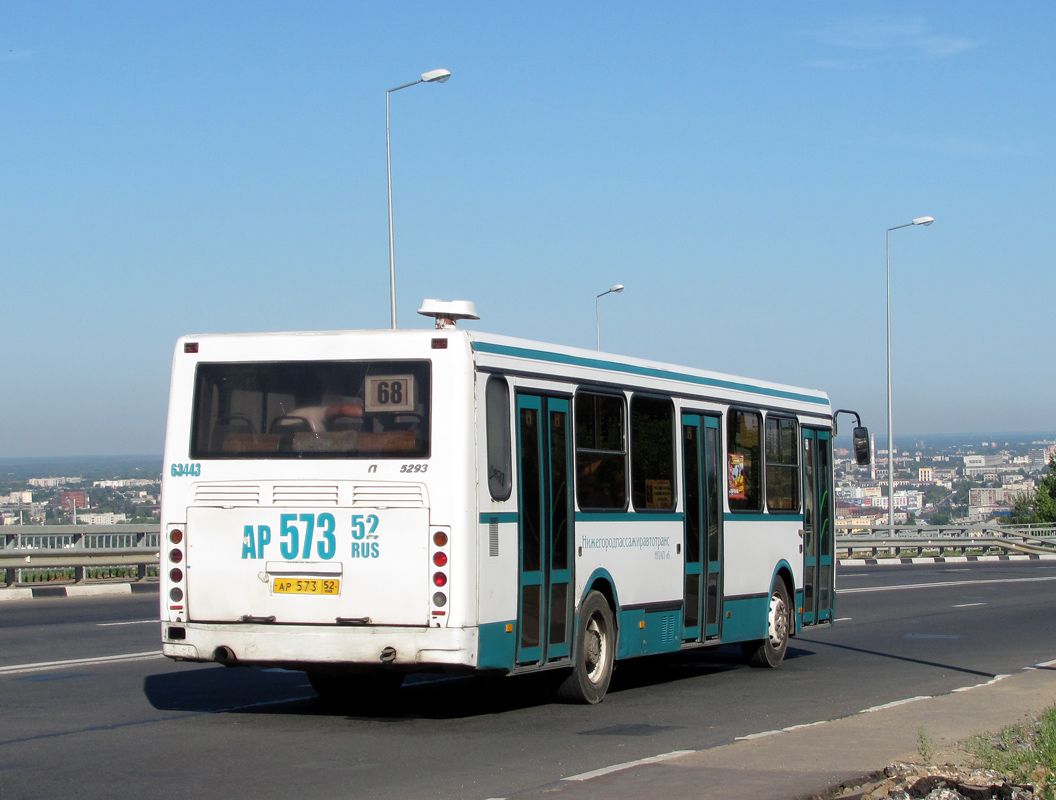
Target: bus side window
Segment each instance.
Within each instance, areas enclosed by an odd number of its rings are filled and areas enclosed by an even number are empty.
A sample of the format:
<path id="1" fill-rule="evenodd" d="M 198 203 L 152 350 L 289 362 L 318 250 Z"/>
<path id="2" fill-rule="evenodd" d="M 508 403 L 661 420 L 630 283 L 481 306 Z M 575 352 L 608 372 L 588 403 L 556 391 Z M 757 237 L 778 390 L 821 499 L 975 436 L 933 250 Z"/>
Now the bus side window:
<path id="1" fill-rule="evenodd" d="M 508 385 L 505 379 L 497 376 L 493 376 L 488 379 L 485 392 L 487 469 L 489 491 L 493 500 L 502 501 L 510 497 L 512 485 L 511 462 L 512 464 L 510 421 L 510 402 Z"/>
<path id="2" fill-rule="evenodd" d="M 636 510 L 652 510 L 673 511 L 675 507 L 674 478 L 675 474 L 674 407 L 670 400 L 634 395 L 630 404 L 631 432 L 632 498 Z"/>
<path id="3" fill-rule="evenodd" d="M 761 414 L 757 412 L 731 409 L 728 419 L 727 439 L 728 455 L 727 483 L 728 487 L 728 500 L 731 511 L 753 511 L 757 512 L 762 510 L 762 483 L 760 431 L 761 427 Z"/>
<path id="4" fill-rule="evenodd" d="M 627 506 L 627 456 L 625 426 L 624 399 L 623 395 L 608 395 L 579 392 L 575 399 L 577 497 L 581 510 L 625 511 Z"/>
<path id="5" fill-rule="evenodd" d="M 768 414 L 766 420 L 766 488 L 767 510 L 793 512 L 799 510 L 799 473 L 797 423 L 795 419 Z"/>

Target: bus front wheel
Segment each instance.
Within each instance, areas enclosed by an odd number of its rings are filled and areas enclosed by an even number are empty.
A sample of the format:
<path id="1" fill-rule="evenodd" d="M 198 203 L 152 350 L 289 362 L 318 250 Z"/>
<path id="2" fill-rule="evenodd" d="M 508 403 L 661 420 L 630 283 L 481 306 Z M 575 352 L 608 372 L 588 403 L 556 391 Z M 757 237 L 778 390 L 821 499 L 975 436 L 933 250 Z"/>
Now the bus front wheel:
<path id="1" fill-rule="evenodd" d="M 747 642 L 742 645 L 743 654 L 751 666 L 775 668 L 781 664 L 786 654 L 790 631 L 791 607 L 784 581 L 778 578 L 770 594 L 767 617 L 767 638 L 757 641 Z"/>
<path id="2" fill-rule="evenodd" d="M 615 656 L 616 632 L 613 614 L 606 599 L 600 592 L 591 591 L 585 599 L 579 611 L 576 634 L 574 668 L 558 689 L 557 696 L 562 702 L 595 704 L 601 701 L 607 692 L 612 674 Z"/>

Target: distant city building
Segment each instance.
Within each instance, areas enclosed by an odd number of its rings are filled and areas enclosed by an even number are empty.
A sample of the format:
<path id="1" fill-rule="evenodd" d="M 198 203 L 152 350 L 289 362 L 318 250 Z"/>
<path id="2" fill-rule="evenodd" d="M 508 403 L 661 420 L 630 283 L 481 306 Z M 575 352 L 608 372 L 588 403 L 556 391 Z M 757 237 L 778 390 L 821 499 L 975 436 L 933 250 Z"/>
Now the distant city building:
<path id="1" fill-rule="evenodd" d="M 78 523 L 88 525 L 112 525 L 128 521 L 127 515 L 123 513 L 109 513 L 97 514 L 87 513 L 78 515 Z"/>
<path id="2" fill-rule="evenodd" d="M 899 511 L 917 514 L 921 512 L 923 508 L 923 493 L 918 491 L 896 491 L 894 494 L 894 500 L 896 515 Z M 870 505 L 874 508 L 881 508 L 886 509 L 889 507 L 888 498 L 886 495 L 871 500 Z"/>
<path id="3" fill-rule="evenodd" d="M 88 497 L 84 491 L 72 491 L 68 490 L 61 493 L 60 506 L 63 510 L 71 510 L 75 507 L 79 509 L 87 508 L 88 502 Z"/>
<path id="4" fill-rule="evenodd" d="M 74 484 L 78 484 L 82 482 L 82 477 L 55 477 L 53 478 L 32 478 L 28 480 L 28 485 L 48 488 L 52 488 L 65 485 Z"/>
<path id="5" fill-rule="evenodd" d="M 1045 469 L 1054 450 L 1052 446 L 1047 447 L 1030 449 L 1028 456 L 1030 468 L 1036 470 Z"/>
<path id="6" fill-rule="evenodd" d="M 120 480 L 105 480 L 92 482 L 93 487 L 102 488 L 128 488 L 148 486 L 153 486 L 159 484 L 160 480 L 140 479 L 122 479 Z"/>

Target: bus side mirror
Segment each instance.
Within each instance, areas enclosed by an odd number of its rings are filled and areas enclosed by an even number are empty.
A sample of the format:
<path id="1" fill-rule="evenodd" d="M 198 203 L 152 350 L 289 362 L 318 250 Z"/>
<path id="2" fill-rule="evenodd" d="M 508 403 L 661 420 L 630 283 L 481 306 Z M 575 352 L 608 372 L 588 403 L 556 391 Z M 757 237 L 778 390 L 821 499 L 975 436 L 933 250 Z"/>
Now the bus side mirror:
<path id="1" fill-rule="evenodd" d="M 855 457 L 856 461 L 859 466 L 868 466 L 870 463 L 870 442 L 868 429 L 864 427 L 855 427 L 852 434 Z"/>

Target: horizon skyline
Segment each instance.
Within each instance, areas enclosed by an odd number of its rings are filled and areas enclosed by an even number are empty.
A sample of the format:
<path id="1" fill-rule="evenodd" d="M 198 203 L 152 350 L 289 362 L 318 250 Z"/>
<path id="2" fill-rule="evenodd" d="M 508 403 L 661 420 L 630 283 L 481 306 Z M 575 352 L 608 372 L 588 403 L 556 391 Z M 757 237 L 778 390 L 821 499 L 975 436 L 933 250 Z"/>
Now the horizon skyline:
<path id="1" fill-rule="evenodd" d="M 975 431 L 951 433 L 933 433 L 927 434 L 915 433 L 903 435 L 896 434 L 896 445 L 899 438 L 913 439 L 944 438 L 950 439 L 976 437 L 990 437 L 995 441 L 1017 437 L 1047 436 L 1051 439 L 1030 440 L 1033 442 L 1056 442 L 1056 430 L 1049 431 Z M 62 460 L 77 460 L 164 459 L 164 452 L 150 453 L 137 453 L 83 454 L 48 455 L 42 456 L 27 455 L 17 456 L 0 456 L 0 465 L 4 462 Z M 851 439 L 849 434 L 841 433 L 834 439 L 838 442 Z M 876 452 L 886 452 L 886 440 L 883 445 L 877 440 Z M 986 444 L 989 439 L 984 439 L 979 445 Z M 1026 439 L 1020 439 L 1019 443 L 1028 443 Z M 880 435 L 870 430 L 871 435 Z"/>

